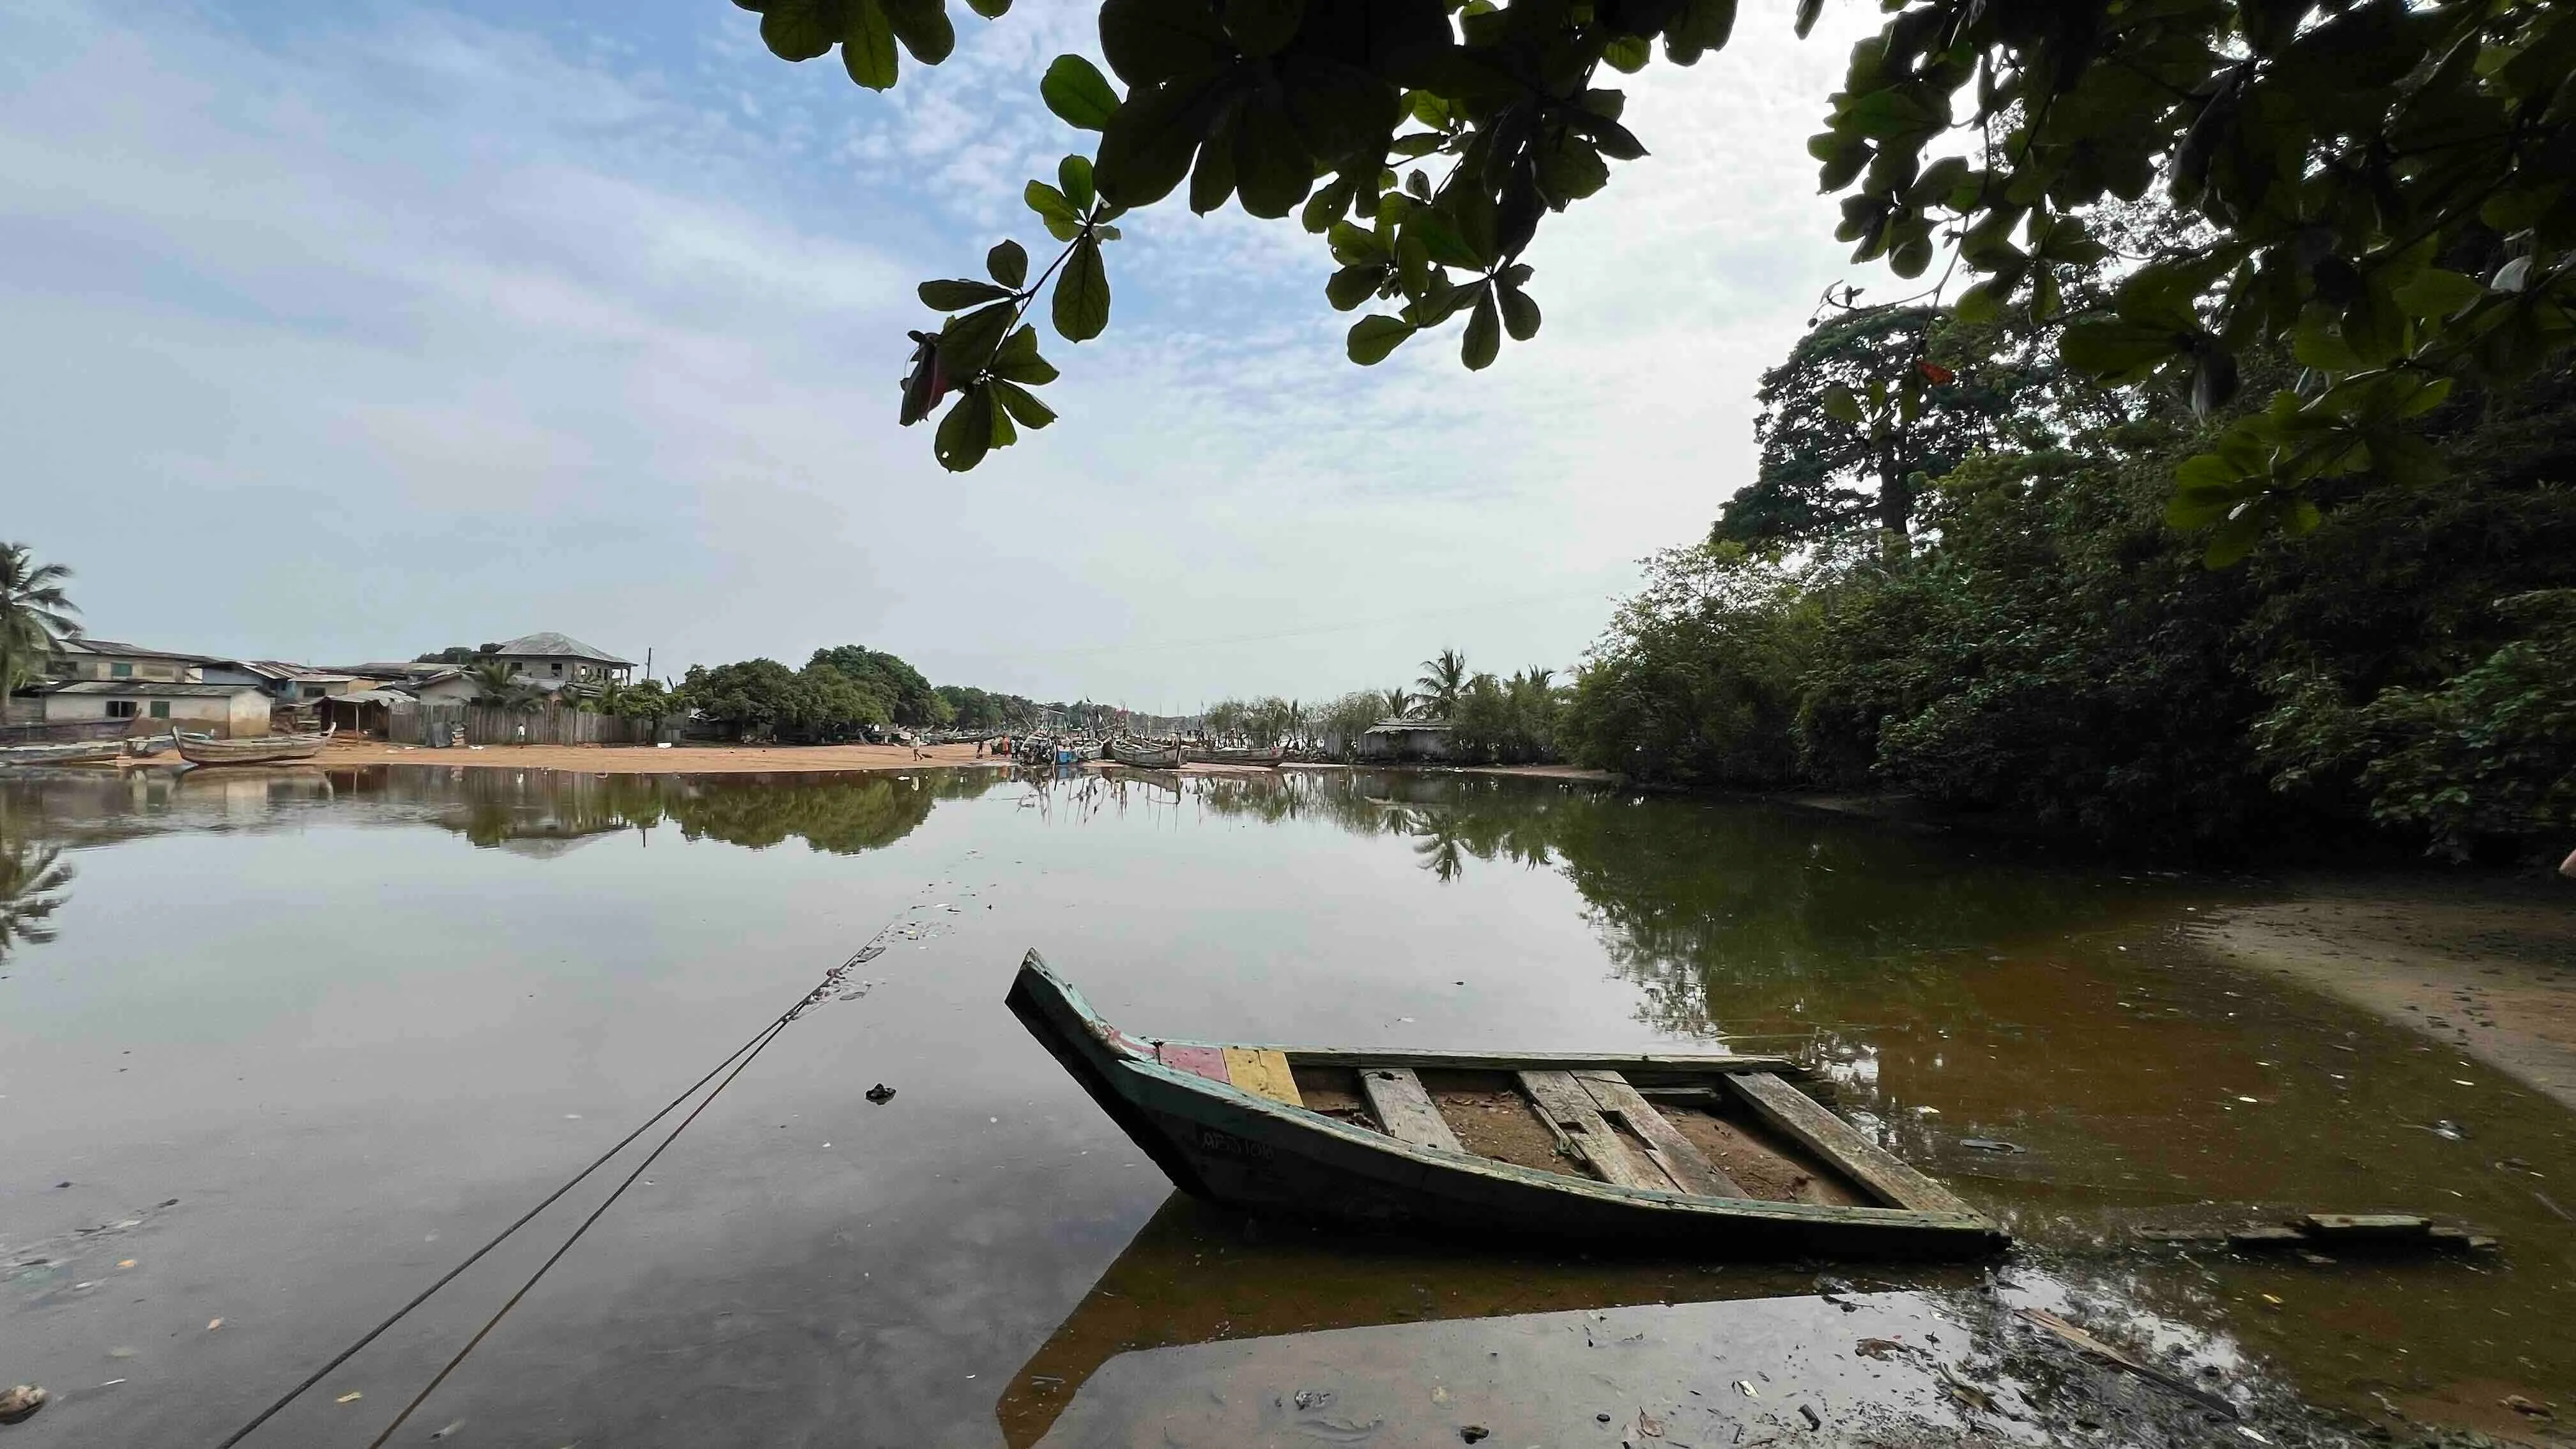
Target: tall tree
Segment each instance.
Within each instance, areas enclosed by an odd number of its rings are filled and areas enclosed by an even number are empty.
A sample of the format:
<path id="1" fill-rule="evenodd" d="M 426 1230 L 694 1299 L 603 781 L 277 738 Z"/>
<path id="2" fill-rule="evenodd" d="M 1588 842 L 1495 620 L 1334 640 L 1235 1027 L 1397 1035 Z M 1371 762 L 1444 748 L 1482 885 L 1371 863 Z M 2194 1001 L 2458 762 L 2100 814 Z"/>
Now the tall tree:
<path id="1" fill-rule="evenodd" d="M 1385 713 L 1384 717 L 1390 719 L 1401 719 L 1410 715 L 1416 703 L 1415 696 L 1403 688 L 1393 688 L 1383 692 L 1381 699 Z"/>
<path id="2" fill-rule="evenodd" d="M 82 626 L 71 616 L 79 612 L 62 587 L 72 572 L 60 564 L 36 564 L 29 545 L 21 543 L 0 544 L 0 697 L 42 674 L 46 661 L 57 642 L 79 636 Z"/>
<path id="3" fill-rule="evenodd" d="M 1809 330 L 1783 362 L 1765 373 L 1759 395 L 1760 468 L 1755 481 L 1728 500 L 1711 536 L 1719 542 L 1809 542 L 1873 527 L 1899 544 L 1913 530 L 1919 492 L 1975 449 L 1997 440 L 2028 379 L 2007 361 L 1936 355 L 1950 319 L 1939 309 L 1907 305 L 1843 311 Z"/>
<path id="4" fill-rule="evenodd" d="M 2296 346 L 2314 385 L 2287 389 L 2179 471 L 2174 524 L 2210 528 L 2212 561 L 2236 558 L 2267 530 L 2314 527 L 2310 485 L 2360 470 L 2396 475 L 2431 466 L 2424 453 L 2385 446 L 2390 421 L 2436 404 L 2452 383 L 2533 373 L 2576 337 L 2576 193 L 2565 185 L 2576 122 L 2564 85 L 2576 68 L 2576 7 L 2533 0 L 1885 0 L 1883 30 L 1858 47 L 1809 147 L 1826 192 L 1845 193 L 1838 237 L 1905 278 L 1923 276 L 1954 242 L 1963 318 L 2063 311 L 2062 269 L 2101 259 L 2089 214 L 2157 186 L 2210 227 L 2207 245 L 2131 273 L 2106 313 L 2067 330 L 2069 363 L 2117 384 L 2165 378 L 2206 411 L 2229 400 L 2248 349 Z M 1601 191 L 1646 142 L 1623 125 L 1624 93 L 1601 82 L 1664 59 L 1687 67 L 1731 38 L 1737 0 L 1481 0 L 1456 12 L 1442 0 L 1100 0 L 1099 44 L 1119 84 L 1079 55 L 1055 58 L 1037 88 L 1059 119 L 1100 139 L 1024 192 L 1040 226 L 1064 248 L 1041 270 L 1013 239 L 986 255 L 988 277 L 925 282 L 920 300 L 946 321 L 918 332 L 898 418 L 909 425 L 939 410 L 934 453 L 961 471 L 1054 417 L 1030 389 L 1055 379 L 1026 316 L 1050 282 L 1053 330 L 1077 344 L 1106 329 L 1112 299 L 1104 256 L 1124 213 L 1186 189 L 1190 209 L 1300 218 L 1334 256 L 1326 297 L 1339 310 L 1383 304 L 1349 329 L 1347 353 L 1366 366 L 1422 332 L 1459 323 L 1463 364 L 1479 370 L 1541 326 L 1528 257 L 1541 220 Z M 897 83 L 897 43 L 923 65 L 944 60 L 956 40 L 942 0 L 740 0 L 778 56 L 797 62 L 839 50 L 852 80 L 879 91 Z M 1823 0 L 1798 0 L 1795 25 L 1805 35 Z M 1002 16 L 1009 0 L 968 0 L 979 15 Z"/>
<path id="5" fill-rule="evenodd" d="M 1420 666 L 1423 672 L 1416 682 L 1424 692 L 1422 703 L 1432 718 L 1445 718 L 1454 711 L 1470 677 L 1462 651 L 1444 648 L 1435 658 L 1423 661 Z"/>

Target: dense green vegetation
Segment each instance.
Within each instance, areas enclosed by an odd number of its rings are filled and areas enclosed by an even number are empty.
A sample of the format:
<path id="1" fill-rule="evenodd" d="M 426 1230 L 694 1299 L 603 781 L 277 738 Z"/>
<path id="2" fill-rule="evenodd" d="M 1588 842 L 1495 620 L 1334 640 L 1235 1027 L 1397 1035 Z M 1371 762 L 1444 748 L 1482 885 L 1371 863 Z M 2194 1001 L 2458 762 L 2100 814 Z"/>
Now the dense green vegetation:
<path id="1" fill-rule="evenodd" d="M 1555 671 L 1544 667 L 1521 670 L 1507 677 L 1473 669 L 1461 651 L 1445 649 L 1422 664 L 1418 690 L 1352 691 L 1317 707 L 1275 696 L 1222 700 L 1203 711 L 1203 726 L 1212 737 L 1327 751 L 1347 759 L 1355 754 L 1359 735 L 1377 723 L 1401 718 L 1450 724 L 1451 759 L 1456 763 L 1503 764 L 1554 761 L 1562 757 L 1557 733 L 1566 690 L 1555 682 Z"/>
<path id="2" fill-rule="evenodd" d="M 2562 367 L 2510 387 L 2461 389 L 2384 440 L 2417 461 L 2396 472 L 2361 469 L 2312 483 L 2309 536 L 2249 542 L 2237 567 L 2209 568 L 2204 553 L 2224 520 L 2200 520 L 2170 497 L 2173 472 L 2239 424 L 2225 408 L 2204 419 L 2184 397 L 2099 394 L 2084 380 L 2028 366 L 2035 334 L 1893 312 L 1829 320 L 1765 379 L 1761 477 L 1727 506 L 1707 542 L 1661 554 L 1580 675 L 1564 732 L 1576 758 L 1651 782 L 1706 787 L 1872 789 L 1912 793 L 1949 809 L 1994 811 L 2122 845 L 2181 851 L 2238 846 L 2297 831 L 2377 834 L 2457 857 L 2527 850 L 2576 828 L 2576 390 Z M 1876 406 L 1808 405 L 1850 387 L 1854 337 L 1920 336 L 1921 352 L 1876 357 L 1876 375 L 1950 376 L 1968 390 L 1937 429 L 1891 427 Z M 2251 357 L 2247 379 L 2299 385 L 2294 361 Z M 1902 511 L 1877 506 L 1890 483 L 1906 491 Z M 1996 372 L 2019 373 L 2012 388 L 1978 386 Z"/>
<path id="3" fill-rule="evenodd" d="M 989 729 L 994 731 L 1033 727 L 1050 711 L 1070 716 L 1103 707 L 1039 703 L 1025 697 L 954 685 L 933 686 L 915 667 L 894 654 L 853 644 L 816 651 L 800 671 L 764 658 L 711 667 L 692 666 L 675 692 L 638 697 L 616 711 L 652 717 L 686 710 L 734 738 L 752 741 L 838 742 L 859 738 L 872 727 Z"/>

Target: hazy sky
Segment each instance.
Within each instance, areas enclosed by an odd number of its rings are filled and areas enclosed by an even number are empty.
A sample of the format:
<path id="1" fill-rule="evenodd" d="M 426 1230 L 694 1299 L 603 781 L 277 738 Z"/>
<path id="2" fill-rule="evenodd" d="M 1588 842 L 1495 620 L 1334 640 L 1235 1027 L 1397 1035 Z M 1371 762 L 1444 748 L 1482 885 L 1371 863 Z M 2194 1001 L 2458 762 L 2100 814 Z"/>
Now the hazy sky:
<path id="1" fill-rule="evenodd" d="M 1630 79 L 1629 125 L 1655 153 L 1543 231 L 1530 256 L 1546 327 L 1476 376 L 1456 365 L 1455 327 L 1365 371 L 1345 362 L 1321 244 L 1292 225 L 1162 207 L 1107 250 L 1115 302 L 1110 333 L 1079 348 L 1048 337 L 1062 422 L 959 478 L 892 419 L 921 277 L 972 274 L 994 240 L 1047 244 L 1017 194 L 1080 142 L 1037 103 L 1035 78 L 1054 53 L 1096 50 L 1088 6 L 1027 0 L 992 24 L 956 5 L 958 54 L 881 98 L 849 85 L 834 58 L 791 68 L 760 48 L 756 17 L 720 0 L 458 5 L 11 1 L 0 13 L 0 417 L 8 446 L 0 534 L 70 566 L 93 632 L 184 649 L 347 663 L 554 628 L 676 674 L 682 666 L 856 641 L 902 653 L 939 681 L 1177 710 L 1230 693 L 1324 694 L 1401 682 L 1443 645 L 1497 670 L 1576 661 L 1649 551 L 1696 537 L 1752 466 L 1751 393 L 1831 280 L 1888 281 L 1847 263 L 1803 148 L 1873 7 L 1843 3 L 1801 44 L 1782 4 L 1749 4 L 1723 56 Z"/>

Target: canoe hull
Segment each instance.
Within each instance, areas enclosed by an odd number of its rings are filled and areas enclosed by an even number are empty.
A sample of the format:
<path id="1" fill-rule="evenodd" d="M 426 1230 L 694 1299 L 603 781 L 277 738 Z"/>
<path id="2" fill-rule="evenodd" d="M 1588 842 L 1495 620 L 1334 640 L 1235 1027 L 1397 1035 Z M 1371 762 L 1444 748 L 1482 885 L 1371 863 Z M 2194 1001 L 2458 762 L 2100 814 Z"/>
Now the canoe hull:
<path id="1" fill-rule="evenodd" d="M 258 765 L 294 762 L 312 759 L 325 747 L 335 730 L 327 729 L 319 734 L 270 736 L 236 739 L 191 738 L 174 730 L 170 737 L 182 757 L 194 766 Z"/>
<path id="2" fill-rule="evenodd" d="M 1122 741 L 1113 741 L 1108 747 L 1109 758 L 1116 763 L 1131 768 L 1168 770 L 1177 769 L 1182 762 L 1180 749 L 1175 746 L 1146 746 L 1132 745 Z"/>
<path id="3" fill-rule="evenodd" d="M 1993 1223 L 1976 1214 L 1827 1206 L 1746 1198 L 1716 1199 L 1622 1187 L 1404 1143 L 1359 1126 L 1307 1112 L 1154 1061 L 1151 1048 L 1106 1024 L 1031 951 L 1008 1000 L 1013 1010 L 1125 1132 L 1186 1192 L 1232 1207 L 1369 1226 L 1435 1230 L 1449 1235 L 1576 1242 L 1591 1250 L 1680 1250 L 1713 1257 L 1967 1258 L 1994 1252 L 2008 1241 Z"/>

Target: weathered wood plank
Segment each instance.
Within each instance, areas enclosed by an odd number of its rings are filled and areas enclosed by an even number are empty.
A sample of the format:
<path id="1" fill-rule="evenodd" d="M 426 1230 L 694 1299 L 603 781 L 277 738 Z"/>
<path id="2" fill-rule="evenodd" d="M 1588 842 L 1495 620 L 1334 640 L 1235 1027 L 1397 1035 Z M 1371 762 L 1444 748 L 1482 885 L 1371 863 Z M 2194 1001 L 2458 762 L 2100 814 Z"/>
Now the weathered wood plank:
<path id="1" fill-rule="evenodd" d="M 1406 1067 L 1373 1065 L 1360 1069 L 1361 1084 L 1372 1114 L 1389 1135 L 1409 1143 L 1463 1154 L 1465 1150 L 1414 1072 Z"/>
<path id="2" fill-rule="evenodd" d="M 1676 1190 L 1676 1184 L 1651 1163 L 1638 1163 L 1599 1112 L 1583 1086 L 1570 1073 L 1554 1071 L 1524 1071 L 1516 1074 L 1517 1083 L 1541 1114 L 1573 1143 L 1578 1152 L 1603 1180 L 1617 1186 L 1663 1191 Z"/>
<path id="3" fill-rule="evenodd" d="M 1214 1081 L 1231 1084 L 1225 1050 L 1218 1047 L 1160 1041 L 1155 1048 L 1156 1059 L 1164 1065 Z"/>
<path id="4" fill-rule="evenodd" d="M 1656 1164 L 1680 1189 L 1697 1195 L 1740 1198 L 1748 1195 L 1620 1075 L 1614 1072 L 1587 1071 L 1572 1073 L 1605 1116 L 1615 1115 L 1652 1148 Z"/>
<path id="5" fill-rule="evenodd" d="M 1229 1047 L 1222 1049 L 1227 1071 L 1233 1085 L 1248 1091 L 1291 1106 L 1304 1106 L 1285 1055 L 1274 1051 Z"/>
<path id="6" fill-rule="evenodd" d="M 1889 1205 L 1919 1211 L 1976 1215 L 1975 1210 L 1937 1182 L 1870 1141 L 1847 1122 L 1775 1077 L 1762 1072 L 1729 1076 L 1724 1080 L 1766 1121 L 1832 1162 L 1867 1192 Z"/>
<path id="7" fill-rule="evenodd" d="M 1242 1044 L 1248 1049 L 1280 1051 L 1297 1066 L 1360 1066 L 1377 1063 L 1413 1068 L 1509 1071 L 1530 1070 L 1612 1070 L 1631 1075 L 1676 1076 L 1755 1071 L 1795 1074 L 1803 1070 L 1792 1059 L 1774 1055 L 1735 1055 L 1617 1054 L 1554 1052 L 1479 1053 L 1443 1050 L 1382 1047 L 1354 1048 L 1289 1045 Z"/>

